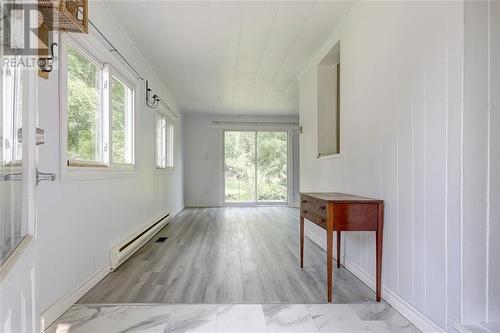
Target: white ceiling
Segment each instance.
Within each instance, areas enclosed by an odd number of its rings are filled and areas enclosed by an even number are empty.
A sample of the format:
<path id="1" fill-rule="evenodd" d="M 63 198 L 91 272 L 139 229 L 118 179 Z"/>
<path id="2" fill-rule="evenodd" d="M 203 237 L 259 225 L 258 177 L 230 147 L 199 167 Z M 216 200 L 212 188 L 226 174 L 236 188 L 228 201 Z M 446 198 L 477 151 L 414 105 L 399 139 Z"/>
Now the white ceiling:
<path id="1" fill-rule="evenodd" d="M 127 1 L 105 0 L 106 6 L 148 61 L 175 98 L 182 111 L 190 113 L 267 114 L 298 114 L 298 85 L 297 78 L 332 32 L 342 16 L 354 6 L 354 1 L 224 1 Z"/>

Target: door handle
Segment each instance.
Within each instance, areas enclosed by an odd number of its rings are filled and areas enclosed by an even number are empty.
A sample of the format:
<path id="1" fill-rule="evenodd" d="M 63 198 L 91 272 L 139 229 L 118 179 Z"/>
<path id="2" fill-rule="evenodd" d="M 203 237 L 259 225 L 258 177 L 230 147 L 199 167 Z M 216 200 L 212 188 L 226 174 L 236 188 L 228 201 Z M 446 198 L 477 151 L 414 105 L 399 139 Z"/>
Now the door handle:
<path id="1" fill-rule="evenodd" d="M 6 174 L 1 177 L 1 180 L 4 181 L 23 181 L 23 173 L 12 173 L 10 174 Z"/>
<path id="2" fill-rule="evenodd" d="M 36 173 L 36 185 L 39 185 L 40 182 L 45 181 L 55 181 L 56 177 L 56 174 L 52 173 L 48 173 L 40 172 L 37 168 Z"/>

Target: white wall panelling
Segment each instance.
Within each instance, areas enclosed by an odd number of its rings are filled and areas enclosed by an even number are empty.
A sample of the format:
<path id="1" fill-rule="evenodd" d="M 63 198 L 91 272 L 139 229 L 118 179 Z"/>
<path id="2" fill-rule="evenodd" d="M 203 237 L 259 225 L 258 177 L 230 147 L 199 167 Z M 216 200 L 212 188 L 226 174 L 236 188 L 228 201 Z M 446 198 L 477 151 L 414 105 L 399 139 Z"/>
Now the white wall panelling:
<path id="1" fill-rule="evenodd" d="M 500 205 L 496 204 L 500 201 L 500 2 L 494 1 L 490 1 L 490 13 L 489 17 L 490 27 L 490 137 L 489 156 L 490 160 L 489 173 L 489 242 L 488 256 L 489 267 L 488 286 L 489 290 L 488 295 L 488 315 L 487 322 L 500 323 L 500 260 L 499 256 L 500 252 Z"/>
<path id="2" fill-rule="evenodd" d="M 137 93 L 135 103 L 135 122 L 136 172 L 132 175 L 111 179 L 99 179 L 80 181 L 61 180 L 38 187 L 38 213 L 40 260 L 40 310 L 43 311 L 73 291 L 102 268 L 108 265 L 110 248 L 166 210 L 170 210 L 174 215 L 183 208 L 182 159 L 182 117 L 177 118 L 176 137 L 176 167 L 174 173 L 166 175 L 155 174 L 155 111 L 146 107 L 144 101 L 144 81 L 137 81 Z M 59 172 L 59 138 L 61 134 L 59 125 L 58 74 L 55 70 L 48 80 L 39 80 L 39 127 L 46 129 L 46 144 L 39 147 L 39 169 L 48 172 Z M 123 32 L 120 27 L 100 1 L 90 1 L 90 18 L 142 75 L 147 78 L 154 89 L 173 109 L 177 109 L 175 102 L 136 47 Z"/>
<path id="3" fill-rule="evenodd" d="M 470 324 L 500 322 L 500 261 L 498 256 L 500 252 L 500 211 L 498 205 L 500 198 L 500 158 L 499 153 L 500 139 L 500 119 L 499 115 L 500 95 L 500 68 L 499 64 L 500 50 L 500 3 L 493 1 L 467 2 L 465 4 L 464 85 L 464 163 L 463 168 L 464 178 L 463 197 L 464 213 L 463 217 L 462 280 L 462 309 L 463 323 Z"/>
<path id="4" fill-rule="evenodd" d="M 444 329 L 452 328 L 455 320 L 459 318 L 460 233 L 461 143 L 461 93 L 463 22 L 463 3 L 459 2 L 362 2 L 320 51 L 300 78 L 300 121 L 304 131 L 300 138 L 300 177 L 301 191 L 342 191 L 384 199 L 386 206 L 384 238 L 383 285 L 385 289 L 422 313 Z M 341 44 L 341 157 L 326 160 L 317 159 L 317 64 L 339 39 Z M 373 278 L 375 265 L 375 245 L 373 233 L 345 233 L 345 258 Z M 309 232 L 317 231 L 307 224 Z M 325 237 L 321 231 L 316 237 Z"/>

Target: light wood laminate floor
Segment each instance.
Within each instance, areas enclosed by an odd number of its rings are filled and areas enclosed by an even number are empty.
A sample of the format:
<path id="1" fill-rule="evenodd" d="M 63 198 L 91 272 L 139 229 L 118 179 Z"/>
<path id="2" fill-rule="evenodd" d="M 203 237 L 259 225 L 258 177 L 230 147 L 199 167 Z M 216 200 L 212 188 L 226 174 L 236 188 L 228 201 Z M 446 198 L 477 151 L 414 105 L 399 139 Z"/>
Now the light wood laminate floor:
<path id="1" fill-rule="evenodd" d="M 183 210 L 149 242 L 116 270 L 107 276 L 81 299 L 78 303 L 326 303 L 326 253 L 306 237 L 304 270 L 299 267 L 299 214 L 297 209 L 282 207 L 261 207 L 257 208 L 199 208 Z M 343 268 L 334 271 L 334 303 L 357 303 L 374 301 L 375 295 L 367 286 Z M 161 235 L 169 238 L 163 243 L 154 242 Z"/>

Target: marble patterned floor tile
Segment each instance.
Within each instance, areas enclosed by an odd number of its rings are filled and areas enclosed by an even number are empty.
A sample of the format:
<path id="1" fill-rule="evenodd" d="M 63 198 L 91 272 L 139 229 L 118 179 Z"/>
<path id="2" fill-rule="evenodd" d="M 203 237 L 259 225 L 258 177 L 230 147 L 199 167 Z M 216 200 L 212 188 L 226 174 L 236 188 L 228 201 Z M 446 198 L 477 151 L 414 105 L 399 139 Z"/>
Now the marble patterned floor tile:
<path id="1" fill-rule="evenodd" d="M 263 309 L 267 330 L 268 333 L 275 332 L 291 332 L 310 333 L 319 332 L 307 308 L 304 304 L 263 304 Z"/>
<path id="2" fill-rule="evenodd" d="M 419 332 L 417 328 L 387 303 L 365 303 L 361 304 L 243 304 L 226 305 L 194 304 L 160 304 L 148 305 L 144 304 L 118 305 L 74 305 L 44 332 L 51 333 L 113 333 L 142 332 L 149 333 L 172 332 L 208 333 L 283 332 L 326 333 L 343 332 L 403 332 L 408 333 Z"/>
<path id="3" fill-rule="evenodd" d="M 215 333 L 217 310 L 219 306 L 215 305 L 193 304 L 191 305 L 144 305 L 130 306 L 116 327 L 115 332 L 124 333 L 131 332 L 160 333 L 166 332 Z"/>
<path id="4" fill-rule="evenodd" d="M 343 305 L 331 304 L 314 304 L 312 305 L 308 305 L 307 308 L 320 332 L 355 332 L 360 331 L 360 327 L 362 326 L 362 322 L 356 314 L 350 308 Z"/>
<path id="5" fill-rule="evenodd" d="M 391 306 L 388 303 L 382 302 L 380 303 L 354 304 L 349 304 L 349 306 L 358 316 L 362 321 L 382 321 L 386 323 L 389 332 L 400 332 L 413 333 L 420 332 L 415 326 Z"/>
<path id="6" fill-rule="evenodd" d="M 124 314 L 128 306 L 116 305 L 74 305 L 58 319 L 51 326 L 44 331 L 47 333 L 106 333 L 112 332 L 115 327 Z"/>
<path id="7" fill-rule="evenodd" d="M 246 304 L 240 305 L 225 305 L 220 307 L 217 312 L 217 320 L 216 333 L 233 333 L 238 332 L 245 333 L 249 332 L 256 333 L 266 332 L 266 325 L 262 305 L 256 304 L 254 305 Z"/>
<path id="8" fill-rule="evenodd" d="M 399 319 L 391 318 L 391 321 L 379 320 L 371 320 L 370 315 L 377 312 L 373 310 L 353 309 L 351 305 L 347 304 L 318 304 L 316 305 L 309 305 L 308 309 L 315 323 L 321 332 L 326 332 L 330 333 L 337 332 L 375 332 L 379 333 L 388 332 L 409 332 L 413 329 L 418 332 L 413 325 L 407 326 L 407 321 L 401 326 L 396 325 Z M 362 316 L 357 315 L 360 311 Z M 397 315 L 405 319 L 398 313 Z"/>

